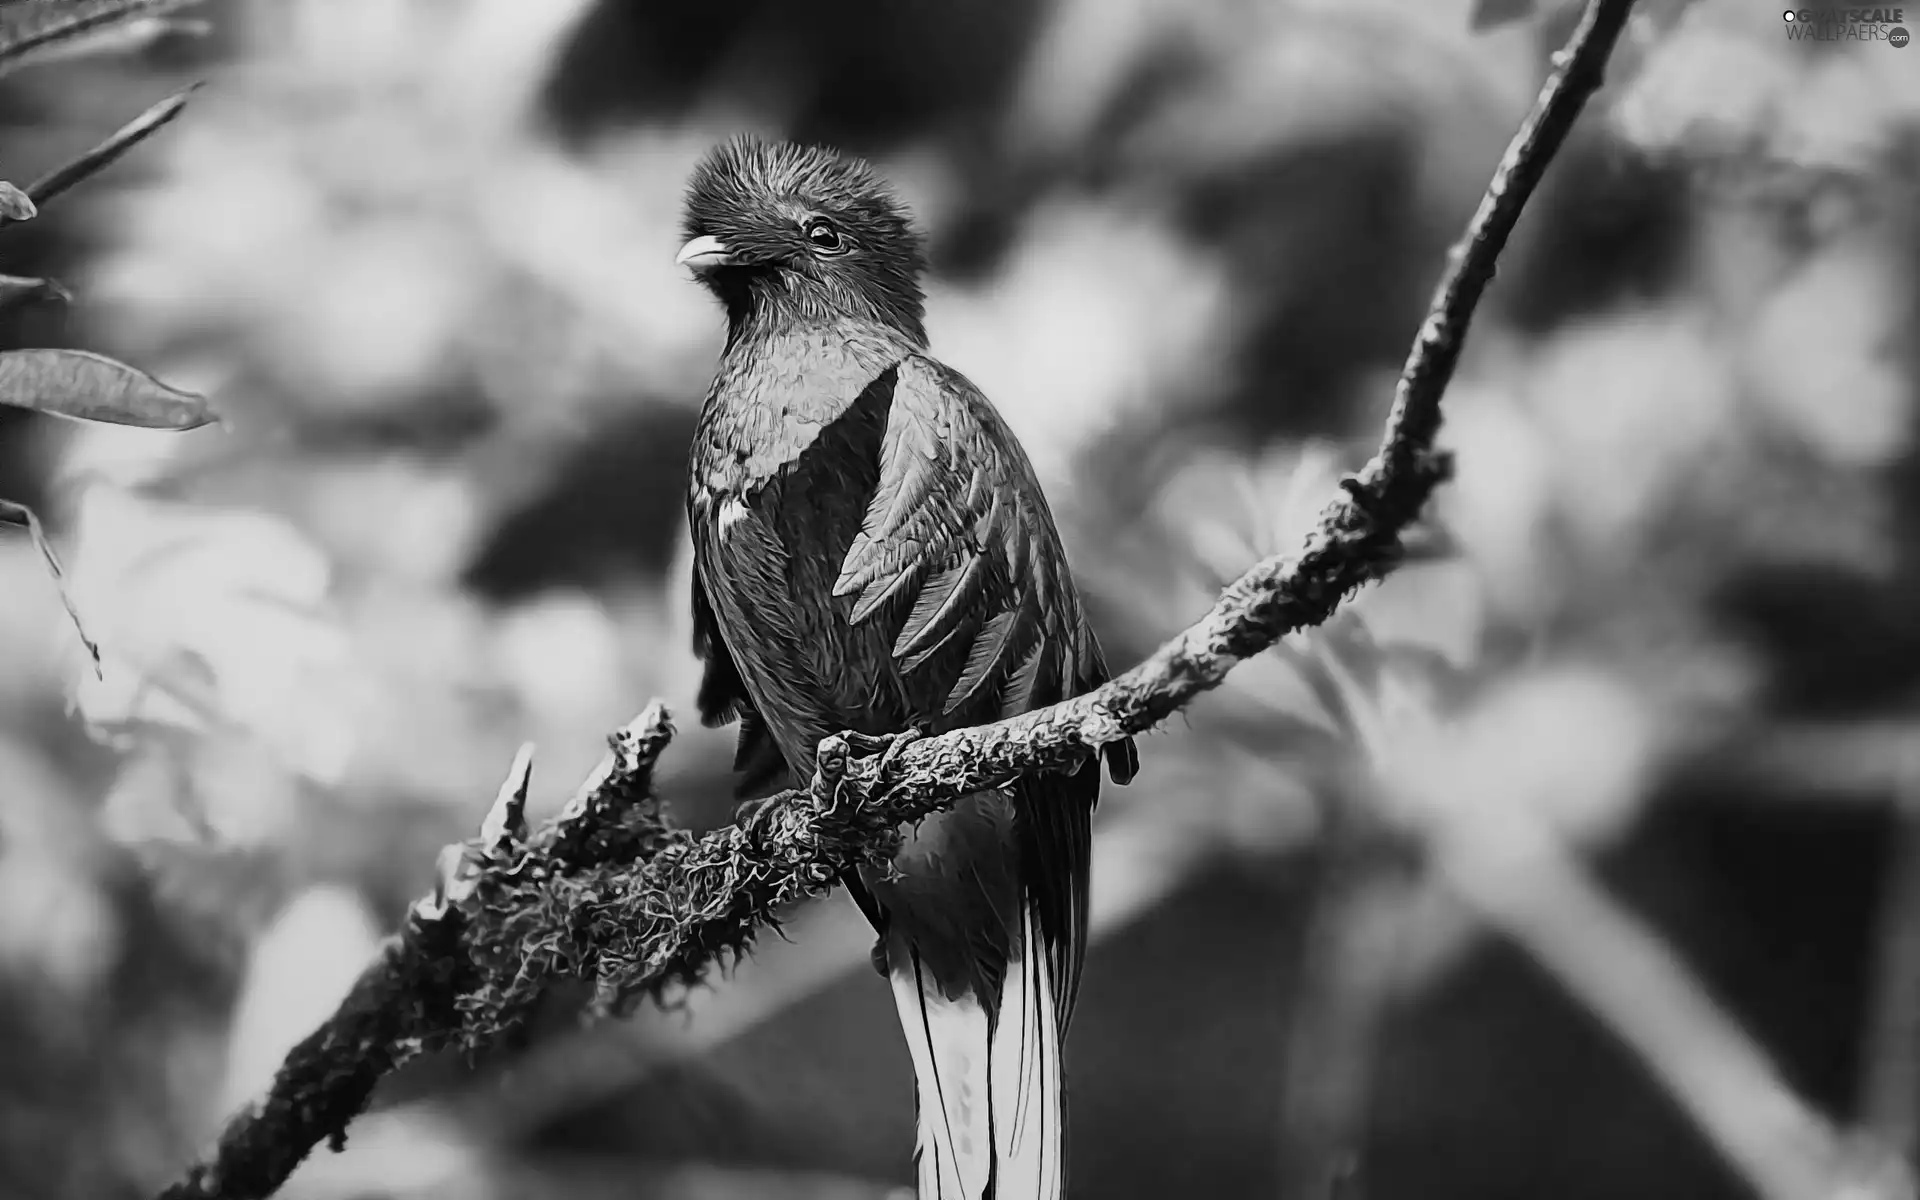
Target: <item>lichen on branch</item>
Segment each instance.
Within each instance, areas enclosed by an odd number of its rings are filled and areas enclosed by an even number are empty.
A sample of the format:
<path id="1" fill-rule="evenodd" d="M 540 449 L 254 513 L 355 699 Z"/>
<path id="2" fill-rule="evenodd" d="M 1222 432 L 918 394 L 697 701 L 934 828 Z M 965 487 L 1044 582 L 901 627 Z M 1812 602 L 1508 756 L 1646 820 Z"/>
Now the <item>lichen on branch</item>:
<path id="1" fill-rule="evenodd" d="M 478 838 L 443 851 L 435 892 L 415 903 L 401 932 L 387 941 L 328 1021 L 289 1051 L 264 1097 L 231 1118 L 211 1153 L 160 1195 L 167 1200 L 271 1196 L 317 1144 L 342 1144 L 348 1122 L 364 1110 L 379 1079 L 421 1053 L 459 1042 L 467 1029 L 501 1029 L 524 1013 L 499 985 L 488 983 L 513 969 L 476 953 L 483 946 L 504 944 L 502 931 L 487 927 L 505 896 L 531 882 L 571 871 L 590 872 L 610 862 L 629 862 L 653 852 L 668 831 L 653 797 L 652 768 L 673 733 L 666 709 L 657 702 L 609 739 L 609 753 L 570 804 L 531 838 L 522 819 L 532 766 L 530 751 L 519 754 Z M 470 1025 L 468 1014 L 484 1009 L 484 1020 Z"/>

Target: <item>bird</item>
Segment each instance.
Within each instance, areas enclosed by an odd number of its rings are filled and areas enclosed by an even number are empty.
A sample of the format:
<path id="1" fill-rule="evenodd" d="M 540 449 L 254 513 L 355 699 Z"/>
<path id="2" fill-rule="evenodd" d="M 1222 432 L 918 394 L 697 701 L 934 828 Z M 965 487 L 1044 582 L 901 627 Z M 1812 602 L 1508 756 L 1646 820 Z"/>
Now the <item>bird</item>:
<path id="1" fill-rule="evenodd" d="M 694 651 L 704 660 L 697 705 L 708 727 L 737 723 L 736 790 L 744 798 L 801 777 L 824 737 L 843 731 L 889 744 L 1035 711 L 1100 687 L 1110 676 L 1033 466 L 1003 416 L 968 378 L 931 355 L 925 326 L 923 242 L 904 203 L 868 162 L 832 148 L 739 135 L 713 148 L 693 170 L 686 192 L 681 263 L 725 309 L 726 339 L 694 429 L 688 475 Z M 874 964 L 889 980 L 915 1074 L 917 1190 L 922 1200 L 1059 1200 L 1067 1186 L 1063 1051 L 1087 947 L 1091 819 L 1105 775 L 1128 784 L 1140 764 L 1131 738 L 1106 744 L 1075 771 L 1020 778 L 905 826 L 890 863 L 847 872 L 840 881 L 875 928 Z"/>

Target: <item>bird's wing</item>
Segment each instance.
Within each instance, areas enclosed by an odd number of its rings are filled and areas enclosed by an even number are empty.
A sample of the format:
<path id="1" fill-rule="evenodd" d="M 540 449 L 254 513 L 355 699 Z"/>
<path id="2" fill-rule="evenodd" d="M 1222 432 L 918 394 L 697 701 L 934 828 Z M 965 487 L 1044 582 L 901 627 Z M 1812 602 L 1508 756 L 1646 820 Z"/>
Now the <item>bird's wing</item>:
<path id="1" fill-rule="evenodd" d="M 950 724 L 957 715 L 984 721 L 1031 711 L 1094 688 L 1107 679 L 1098 644 L 1085 619 L 1048 506 L 1029 462 L 1000 415 L 964 375 L 918 355 L 901 362 L 882 445 L 878 486 L 833 589 L 836 596 L 856 597 L 850 619 L 857 624 L 887 617 L 899 621 L 891 650 L 911 693 L 941 693 L 935 723 Z M 1099 790 L 1098 764 L 1090 763 L 1073 775 L 1036 777 L 1017 784 L 1024 877 L 1060 984 L 1056 997 L 1063 1014 L 1070 1011 L 1085 943 L 1090 817 Z M 1129 740 L 1105 748 L 1106 763 L 1115 782 L 1128 782 L 1138 763 Z"/>
<path id="2" fill-rule="evenodd" d="M 740 721 L 734 764 L 737 796 L 750 796 L 787 779 L 788 767 L 760 713 L 756 710 L 730 652 L 721 635 L 700 569 L 695 565 L 692 583 L 693 633 L 694 651 L 706 664 L 696 702 L 703 724 L 712 728 Z"/>

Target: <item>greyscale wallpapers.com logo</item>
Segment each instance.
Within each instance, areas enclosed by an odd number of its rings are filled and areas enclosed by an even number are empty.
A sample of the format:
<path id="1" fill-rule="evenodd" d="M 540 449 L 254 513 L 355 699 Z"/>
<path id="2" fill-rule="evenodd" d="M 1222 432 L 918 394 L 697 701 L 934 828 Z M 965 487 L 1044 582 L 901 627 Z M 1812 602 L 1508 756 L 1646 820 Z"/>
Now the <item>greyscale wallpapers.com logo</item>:
<path id="1" fill-rule="evenodd" d="M 1904 26 L 1904 9 L 1830 8 L 1784 10 L 1783 18 L 1789 40 L 1823 41 L 1883 41 L 1895 48 L 1905 48 L 1911 38 Z"/>

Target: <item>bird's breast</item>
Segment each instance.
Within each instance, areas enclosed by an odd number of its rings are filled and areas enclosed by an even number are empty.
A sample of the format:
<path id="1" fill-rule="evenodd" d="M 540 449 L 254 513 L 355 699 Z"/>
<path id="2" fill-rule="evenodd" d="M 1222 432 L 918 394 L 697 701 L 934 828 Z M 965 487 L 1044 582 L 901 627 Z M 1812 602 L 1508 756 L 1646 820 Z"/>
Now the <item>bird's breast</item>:
<path id="1" fill-rule="evenodd" d="M 833 322 L 765 335 L 733 346 L 720 363 L 695 434 L 693 485 L 714 496 L 750 496 L 793 468 L 831 436 L 870 385 L 910 349 L 896 338 L 853 323 Z M 839 446 L 824 447 L 827 458 L 839 458 Z"/>

